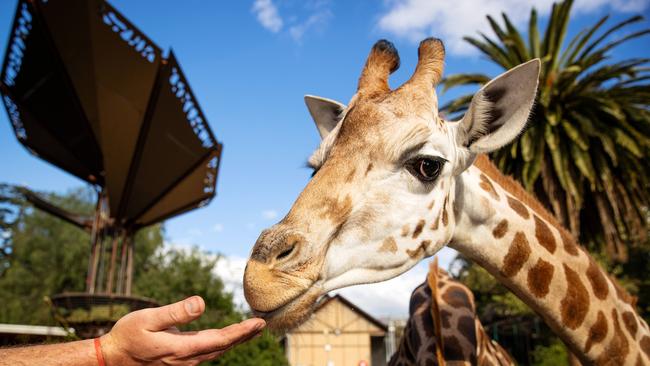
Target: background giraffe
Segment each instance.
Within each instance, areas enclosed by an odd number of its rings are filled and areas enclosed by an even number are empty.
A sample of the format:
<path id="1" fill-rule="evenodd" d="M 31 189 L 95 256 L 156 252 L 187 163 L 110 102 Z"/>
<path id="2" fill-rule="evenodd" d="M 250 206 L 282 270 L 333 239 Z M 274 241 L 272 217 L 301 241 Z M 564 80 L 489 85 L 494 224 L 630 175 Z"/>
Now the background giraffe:
<path id="1" fill-rule="evenodd" d="M 420 44 L 418 65 L 412 77 L 403 85 L 391 91 L 387 76 L 399 66 L 399 58 L 392 44 L 382 40 L 373 47 L 361 75 L 357 92 L 346 106 L 323 99 L 312 98 L 320 106 L 312 111 L 323 140 L 319 148 L 309 160 L 316 172 L 285 218 L 261 234 L 252 251 L 244 276 L 244 293 L 252 309 L 265 318 L 273 329 L 291 327 L 305 320 L 320 296 L 335 289 L 356 284 L 383 281 L 405 272 L 422 259 L 449 245 L 481 265 L 537 312 L 583 362 L 599 364 L 650 364 L 650 333 L 646 323 L 636 313 L 632 298 L 612 281 L 566 230 L 531 196 L 517 183 L 505 177 L 481 154 L 495 150 L 515 139 L 524 128 L 535 97 L 540 61 L 534 60 L 518 66 L 494 79 L 477 92 L 462 120 L 454 122 L 444 121 L 438 114 L 434 86 L 441 78 L 445 51 L 440 40 L 427 39 Z"/>
<path id="2" fill-rule="evenodd" d="M 515 364 L 508 352 L 490 338 L 485 331 L 477 315 L 473 294 L 469 288 L 453 278 L 445 271 L 437 267 L 437 258 L 431 263 L 427 280 L 412 292 L 409 308 L 409 317 L 404 333 L 397 350 L 389 362 L 390 366 L 423 365 L 497 365 L 506 366 Z"/>

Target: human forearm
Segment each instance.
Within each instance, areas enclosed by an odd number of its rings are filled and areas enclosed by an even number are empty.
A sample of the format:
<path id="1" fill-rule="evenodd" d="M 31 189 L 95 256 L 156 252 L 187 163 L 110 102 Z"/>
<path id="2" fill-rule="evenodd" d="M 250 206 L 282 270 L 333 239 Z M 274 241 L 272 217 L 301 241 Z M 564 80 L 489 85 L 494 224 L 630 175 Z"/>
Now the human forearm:
<path id="1" fill-rule="evenodd" d="M 93 340 L 84 340 L 74 342 L 13 348 L 0 349 L 0 366 L 34 365 L 53 366 L 57 365 L 84 366 L 97 365 L 97 360 L 94 347 Z"/>
<path id="2" fill-rule="evenodd" d="M 186 324 L 200 317 L 206 309 L 202 297 L 194 296 L 179 302 L 156 308 L 143 309 L 125 315 L 114 325 L 110 332 L 101 337 L 101 345 L 97 344 L 101 351 L 96 353 L 94 340 L 87 340 L 68 343 L 15 348 L 0 349 L 0 366 L 28 365 L 51 366 L 59 365 L 82 366 L 94 366 L 99 364 L 98 354 L 107 366 L 173 365 L 196 365 L 201 362 L 215 359 L 231 348 L 260 334 L 266 324 L 262 319 L 250 319 L 219 329 L 209 329 L 198 331 L 180 332 L 176 326 Z"/>

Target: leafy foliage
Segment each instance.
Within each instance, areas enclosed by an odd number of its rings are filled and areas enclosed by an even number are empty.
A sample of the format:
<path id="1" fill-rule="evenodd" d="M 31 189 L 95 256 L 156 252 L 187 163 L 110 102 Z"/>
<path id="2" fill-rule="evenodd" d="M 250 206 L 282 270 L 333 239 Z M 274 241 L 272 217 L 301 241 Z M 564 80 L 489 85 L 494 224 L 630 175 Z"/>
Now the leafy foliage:
<path id="1" fill-rule="evenodd" d="M 69 291 L 83 291 L 89 253 L 89 234 L 45 213 L 31 208 L 20 196 L 15 188 L 7 185 L 0 185 L 0 241 L 2 252 L 0 258 L 0 317 L 0 323 L 11 323 L 49 325 L 57 325 L 52 316 L 51 310 L 44 298 L 53 294 Z M 202 318 L 184 327 L 190 329 L 218 328 L 243 320 L 244 316 L 233 304 L 232 295 L 225 291 L 223 283 L 214 273 L 217 257 L 199 251 L 163 250 L 164 229 L 160 224 L 140 231 L 135 238 L 134 295 L 151 297 L 162 304 L 173 302 L 195 294 L 201 295 L 206 303 L 206 311 Z M 210 364 L 263 365 L 288 365 L 284 353 L 273 335 L 264 335 L 228 352 L 220 359 Z M 93 209 L 94 192 L 88 190 L 77 190 L 65 195 L 47 195 L 47 200 L 70 211 L 88 215 Z M 89 312 L 72 314 L 82 319 L 90 317 L 95 320 L 107 318 L 106 310 L 98 306 Z"/>
<path id="2" fill-rule="evenodd" d="M 473 45 L 492 62 L 507 70 L 533 58 L 540 58 L 542 63 L 537 100 L 526 131 L 510 145 L 492 154 L 491 158 L 502 171 L 513 176 L 538 197 L 547 208 L 586 245 L 599 262 L 638 298 L 639 311 L 647 322 L 650 311 L 650 246 L 649 233 L 650 141 L 650 92 L 648 58 L 614 59 L 610 54 L 616 47 L 649 34 L 650 29 L 633 29 L 643 18 L 637 15 L 607 27 L 607 16 L 597 20 L 594 25 L 581 31 L 565 44 L 572 5 L 572 0 L 555 3 L 545 30 L 540 33 L 535 8 L 531 12 L 527 29 L 521 32 L 516 29 L 506 14 L 502 14 L 503 23 L 487 16 L 495 36 L 465 37 L 466 41 Z M 460 256 L 456 262 L 461 280 L 474 290 L 479 315 L 486 323 L 515 316 L 535 316 L 532 311 L 482 268 Z M 559 339 L 549 333 L 542 332 L 537 340 L 531 359 L 535 365 L 568 364 L 568 354 Z M 443 92 L 453 87 L 485 84 L 492 78 L 486 75 L 471 73 L 451 75 L 443 81 Z M 472 95 L 463 95 L 443 106 L 442 110 L 453 118 L 467 111 Z"/>
<path id="3" fill-rule="evenodd" d="M 548 208 L 584 243 L 592 249 L 606 250 L 609 259 L 621 262 L 627 261 L 629 248 L 645 242 L 647 237 L 647 211 L 650 201 L 648 190 L 650 182 L 650 109 L 649 57 L 613 60 L 610 54 L 616 47 L 649 34 L 650 29 L 630 30 L 644 18 L 635 16 L 606 28 L 608 16 L 599 19 L 594 25 L 579 32 L 565 46 L 565 41 L 573 0 L 567 0 L 553 5 L 549 21 L 541 38 L 535 9 L 531 10 L 526 39 L 504 13 L 502 24 L 487 16 L 496 38 L 480 33 L 480 37 L 465 37 L 466 41 L 473 45 L 490 60 L 506 70 L 534 58 L 540 58 L 542 62 L 537 102 L 525 133 L 510 145 L 492 154 L 492 158 L 502 171 L 512 175 L 537 195 Z M 492 78 L 481 74 L 456 74 L 445 78 L 443 90 L 462 85 L 484 84 Z M 472 95 L 464 95 L 446 104 L 442 109 L 449 114 L 460 114 L 467 110 Z"/>
<path id="4" fill-rule="evenodd" d="M 457 276 L 460 281 L 472 289 L 477 307 L 477 312 L 483 322 L 489 323 L 497 319 L 501 319 L 521 315 L 529 315 L 533 314 L 532 310 L 504 286 L 501 284 L 483 268 L 475 264 L 463 256 L 459 254 L 455 259 L 451 267 L 458 268 Z"/>
<path id="5" fill-rule="evenodd" d="M 548 346 L 540 345 L 536 346 L 533 352 L 533 361 L 536 366 L 546 366 L 569 365 L 569 356 L 566 348 L 556 337 Z"/>
<path id="6" fill-rule="evenodd" d="M 19 209 L 22 207 L 20 198 L 17 195 L 13 186 L 4 184 L 0 184 L 0 277 L 2 277 L 6 269 L 9 268 L 12 248 L 12 235 L 18 222 L 18 218 L 22 217 L 22 211 Z"/>
<path id="7" fill-rule="evenodd" d="M 140 276 L 135 277 L 134 293 L 155 299 L 161 303 L 172 303 L 193 295 L 199 295 L 203 297 L 206 303 L 206 311 L 201 318 L 185 327 L 189 329 L 196 330 L 208 327 L 222 327 L 241 320 L 242 316 L 234 307 L 231 294 L 225 292 L 223 282 L 217 277 L 213 273 L 217 258 L 207 256 L 196 249 L 187 252 L 172 249 L 165 251 L 160 251 L 145 262 Z"/>

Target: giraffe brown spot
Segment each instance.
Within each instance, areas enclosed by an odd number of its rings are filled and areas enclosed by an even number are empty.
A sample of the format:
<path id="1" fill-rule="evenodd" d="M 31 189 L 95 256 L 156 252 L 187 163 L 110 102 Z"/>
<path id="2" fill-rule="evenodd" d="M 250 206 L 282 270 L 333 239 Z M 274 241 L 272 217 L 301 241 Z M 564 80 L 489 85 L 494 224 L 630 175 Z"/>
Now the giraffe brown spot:
<path id="1" fill-rule="evenodd" d="M 637 360 L 635 366 L 643 366 L 643 362 L 640 353 L 637 357 Z"/>
<path id="2" fill-rule="evenodd" d="M 566 293 L 560 304 L 561 312 L 561 317 L 563 324 L 571 329 L 575 329 L 582 324 L 587 313 L 590 305 L 588 292 L 584 285 L 580 279 L 579 275 L 565 264 L 563 264 L 567 285 Z"/>
<path id="3" fill-rule="evenodd" d="M 517 232 L 514 237 L 507 254 L 504 258 L 504 263 L 502 268 L 500 271 L 504 277 L 511 277 L 517 274 L 521 269 L 530 256 L 531 250 L 525 235 L 521 232 Z"/>
<path id="4" fill-rule="evenodd" d="M 547 224 L 543 221 L 536 215 L 534 215 L 535 225 L 535 235 L 538 243 L 548 250 L 550 253 L 554 253 L 556 247 L 556 243 L 555 238 L 552 233 Z"/>
<path id="5" fill-rule="evenodd" d="M 369 173 L 373 168 L 373 163 L 371 163 L 373 162 L 369 163 L 364 174 L 364 176 L 367 176 Z"/>
<path id="6" fill-rule="evenodd" d="M 447 226 L 448 222 L 448 216 L 447 207 L 448 197 L 447 195 L 443 204 L 442 221 L 443 226 Z"/>
<path id="7" fill-rule="evenodd" d="M 428 208 L 430 211 L 433 207 L 435 203 L 435 200 L 432 200 L 430 204 L 429 203 Z"/>
<path id="8" fill-rule="evenodd" d="M 625 361 L 629 352 L 629 344 L 621 328 L 616 309 L 612 309 L 613 328 L 614 335 L 607 346 L 597 359 L 595 364 L 602 365 L 622 365 L 626 364 Z"/>
<path id="9" fill-rule="evenodd" d="M 607 281 L 601 269 L 595 261 L 591 258 L 589 258 L 590 263 L 586 273 L 588 279 L 591 284 L 595 296 L 599 299 L 604 300 L 607 296 L 609 291 Z"/>
<path id="10" fill-rule="evenodd" d="M 560 234 L 563 244 L 564 250 L 569 254 L 573 256 L 577 256 L 579 254 L 577 245 L 576 245 L 574 240 L 571 236 L 567 231 L 563 229 L 559 229 Z"/>
<path id="11" fill-rule="evenodd" d="M 503 237 L 507 233 L 508 225 L 508 221 L 504 218 L 493 230 L 492 235 L 493 233 L 494 238 L 499 239 Z"/>
<path id="12" fill-rule="evenodd" d="M 481 174 L 480 177 L 481 182 L 480 182 L 479 186 L 484 190 L 489 193 L 491 197 L 498 201 L 500 200 L 500 198 L 493 185 L 489 178 L 484 174 Z"/>
<path id="13" fill-rule="evenodd" d="M 519 215 L 524 219 L 528 219 L 530 216 L 529 212 L 525 205 L 524 205 L 518 200 L 510 196 L 507 196 L 507 200 L 510 207 Z"/>
<path id="14" fill-rule="evenodd" d="M 450 323 L 449 319 L 450 319 L 452 315 L 449 311 L 442 309 L 440 312 L 441 323 L 444 328 L 448 328 L 450 327 Z"/>
<path id="15" fill-rule="evenodd" d="M 408 224 L 405 224 L 402 228 L 401 232 L 401 236 L 404 237 L 406 237 L 408 234 L 410 230 L 410 228 Z"/>
<path id="16" fill-rule="evenodd" d="M 632 337 L 633 338 L 634 338 L 638 329 L 638 325 L 636 317 L 636 315 L 630 311 L 627 311 L 622 314 L 623 322 L 625 324 L 626 328 Z"/>
<path id="17" fill-rule="evenodd" d="M 466 315 L 459 318 L 457 323 L 457 327 L 460 332 L 472 345 L 476 344 L 476 334 L 475 323 L 474 318 Z"/>
<path id="18" fill-rule="evenodd" d="M 445 302 L 453 308 L 458 308 L 462 307 L 471 308 L 471 302 L 466 292 L 462 287 L 455 285 L 451 285 L 447 290 L 443 292 L 442 297 Z"/>
<path id="19" fill-rule="evenodd" d="M 420 254 L 426 252 L 426 250 L 427 246 L 432 242 L 429 240 L 423 240 L 418 247 L 414 250 L 407 249 L 406 252 L 409 257 L 414 258 L 418 257 Z"/>
<path id="20" fill-rule="evenodd" d="M 594 344 L 602 342 L 605 338 L 608 330 L 607 321 L 603 312 L 602 311 L 598 311 L 596 320 L 590 328 L 585 346 L 585 353 L 588 353 Z"/>
<path id="21" fill-rule="evenodd" d="M 425 221 L 421 219 L 417 223 L 413 233 L 412 236 L 413 239 L 417 238 L 421 233 L 424 227 L 425 223 Z"/>
<path id="22" fill-rule="evenodd" d="M 398 250 L 397 245 L 395 239 L 391 236 L 390 236 L 383 241 L 382 245 L 379 250 L 381 252 L 389 252 L 394 253 Z"/>
<path id="23" fill-rule="evenodd" d="M 439 225 L 440 217 L 442 215 L 439 215 L 434 221 L 432 224 L 431 229 L 431 230 L 435 230 L 434 231 L 438 229 Z"/>
<path id="24" fill-rule="evenodd" d="M 539 298 L 545 297 L 549 291 L 549 286 L 552 279 L 553 278 L 554 268 L 550 263 L 540 258 L 535 265 L 528 270 L 527 283 L 529 288 L 534 295 Z"/>
<path id="25" fill-rule="evenodd" d="M 454 336 L 448 336 L 443 338 L 444 349 L 445 361 L 461 361 L 465 359 L 464 355 L 463 350 L 458 339 Z"/>
<path id="26" fill-rule="evenodd" d="M 648 358 L 650 358 L 650 337 L 649 337 L 646 335 L 644 335 L 641 340 L 640 342 L 641 348 Z"/>

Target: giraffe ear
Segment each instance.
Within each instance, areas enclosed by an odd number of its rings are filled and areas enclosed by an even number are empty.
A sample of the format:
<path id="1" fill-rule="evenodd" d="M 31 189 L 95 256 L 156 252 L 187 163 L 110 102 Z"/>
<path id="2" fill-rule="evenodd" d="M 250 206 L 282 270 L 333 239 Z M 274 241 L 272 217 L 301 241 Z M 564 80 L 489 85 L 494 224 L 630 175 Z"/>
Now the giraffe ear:
<path id="1" fill-rule="evenodd" d="M 304 98 L 308 109 L 318 129 L 321 139 L 324 139 L 336 126 L 340 120 L 342 115 L 346 108 L 344 104 L 338 102 L 330 99 L 310 95 L 306 95 Z"/>
<path id="2" fill-rule="evenodd" d="M 458 142 L 468 148 L 471 153 L 486 153 L 496 150 L 512 141 L 523 131 L 534 103 L 538 82 L 540 66 L 540 59 L 533 59 L 502 74 L 489 82 L 476 93 L 473 98 L 467 112 L 458 126 Z"/>

